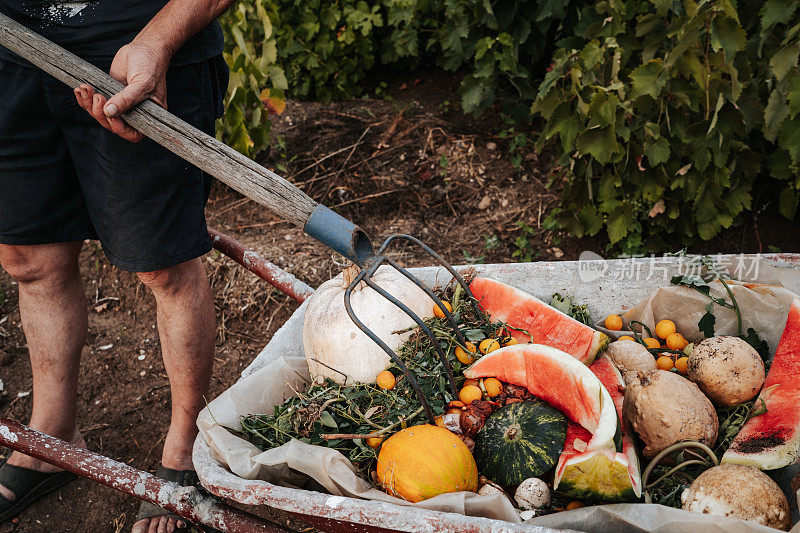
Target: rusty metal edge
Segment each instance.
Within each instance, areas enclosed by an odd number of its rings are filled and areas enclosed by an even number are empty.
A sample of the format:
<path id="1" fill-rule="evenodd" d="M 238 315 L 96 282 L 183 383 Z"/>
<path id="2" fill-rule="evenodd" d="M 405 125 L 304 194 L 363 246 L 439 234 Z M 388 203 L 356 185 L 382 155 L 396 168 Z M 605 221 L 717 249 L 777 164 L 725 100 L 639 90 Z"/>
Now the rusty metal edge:
<path id="1" fill-rule="evenodd" d="M 248 249 L 236 240 L 212 228 L 207 228 L 214 248 L 227 256 L 276 288 L 300 304 L 313 293 L 314 289 L 305 283 L 266 259 L 256 252 Z"/>
<path id="2" fill-rule="evenodd" d="M 194 487 L 183 487 L 173 482 L 169 482 L 120 462 L 37 431 L 7 418 L 0 417 L 0 445 L 7 447 L 97 482 L 134 497 L 157 505 L 193 523 L 206 525 L 232 533 L 286 533 L 288 529 L 225 504 L 203 494 Z"/>
<path id="3" fill-rule="evenodd" d="M 396 531 L 425 531 L 434 532 L 455 531 L 467 533 L 513 533 L 517 532 L 548 533 L 557 531 L 549 528 L 529 526 L 485 518 L 472 517 L 456 513 L 449 513 L 379 502 L 326 494 L 314 491 L 287 488 L 259 480 L 247 480 L 234 476 L 215 461 L 205 441 L 200 437 L 194 442 L 193 461 L 204 488 L 213 494 L 247 505 L 264 505 L 299 515 L 309 515 L 364 526 L 368 532 L 371 527 Z M 225 485 L 210 483 L 208 479 L 225 479 Z"/>

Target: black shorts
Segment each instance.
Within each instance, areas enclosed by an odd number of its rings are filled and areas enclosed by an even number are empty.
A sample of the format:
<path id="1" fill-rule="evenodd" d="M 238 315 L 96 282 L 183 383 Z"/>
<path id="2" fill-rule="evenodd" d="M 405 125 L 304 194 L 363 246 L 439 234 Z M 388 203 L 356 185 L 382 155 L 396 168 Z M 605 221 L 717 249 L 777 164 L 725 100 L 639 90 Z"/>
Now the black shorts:
<path id="1" fill-rule="evenodd" d="M 147 138 L 136 144 L 128 142 L 100 126 L 88 113 L 78 106 L 73 89 L 35 68 L 0 59 L 0 244 L 27 245 L 99 239 L 110 262 L 121 269 L 137 272 L 160 270 L 198 257 L 211 250 L 204 213 L 212 178 Z M 224 60 L 219 56 L 203 62 L 170 68 L 167 75 L 167 106 L 170 112 L 209 134 L 213 134 L 215 119 L 221 116 L 228 75 Z M 110 65 L 97 65 L 107 71 Z"/>

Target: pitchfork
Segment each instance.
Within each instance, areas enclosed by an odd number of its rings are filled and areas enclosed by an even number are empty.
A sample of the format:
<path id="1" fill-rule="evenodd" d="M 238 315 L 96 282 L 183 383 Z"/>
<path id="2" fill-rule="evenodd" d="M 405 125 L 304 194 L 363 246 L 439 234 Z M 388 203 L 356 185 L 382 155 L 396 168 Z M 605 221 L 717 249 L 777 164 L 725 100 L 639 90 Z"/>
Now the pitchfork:
<path id="1" fill-rule="evenodd" d="M 159 144 L 302 229 L 307 234 L 360 266 L 362 270 L 345 291 L 345 306 L 348 314 L 358 328 L 383 349 L 401 370 L 414 389 L 431 423 L 435 423 L 434 413 L 413 375 L 397 354 L 357 317 L 351 306 L 351 291 L 362 281 L 409 315 L 431 340 L 444 367 L 454 398 L 458 395 L 455 381 L 448 358 L 431 331 L 420 317 L 374 282 L 372 277 L 382 263 L 389 265 L 422 289 L 443 312 L 462 348 L 467 349 L 467 342 L 452 314 L 430 288 L 385 254 L 391 244 L 400 241 L 409 242 L 419 247 L 447 270 L 461 286 L 477 310 L 477 303 L 464 280 L 449 263 L 416 238 L 401 234 L 391 235 L 375 252 L 368 236 L 360 227 L 312 199 L 288 181 L 168 112 L 151 101 L 144 101 L 122 117 L 127 123 Z M 0 43 L 72 88 L 87 82 L 107 98 L 123 89 L 124 85 L 94 66 L 0 13 Z"/>

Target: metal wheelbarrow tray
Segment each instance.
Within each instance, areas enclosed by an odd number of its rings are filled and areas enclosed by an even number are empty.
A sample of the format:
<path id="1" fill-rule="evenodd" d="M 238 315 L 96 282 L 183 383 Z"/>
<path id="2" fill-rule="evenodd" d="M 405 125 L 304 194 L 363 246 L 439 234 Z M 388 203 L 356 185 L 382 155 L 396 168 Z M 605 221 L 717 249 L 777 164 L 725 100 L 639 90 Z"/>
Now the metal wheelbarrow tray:
<path id="1" fill-rule="evenodd" d="M 261 480 L 245 480 L 233 474 L 218 463 L 200 434 L 195 442 L 193 460 L 203 486 L 213 494 L 247 505 L 267 506 L 286 511 L 319 528 L 330 531 L 504 531 L 554 531 L 550 529 L 449 513 L 445 513 L 279 486 Z M 587 304 L 594 319 L 629 309 L 647 297 L 655 287 L 669 285 L 671 276 L 678 274 L 685 258 L 639 258 L 598 261 L 575 261 L 480 265 L 472 265 L 479 275 L 486 275 L 520 288 L 546 301 L 556 292 L 568 294 L 581 304 Z M 275 357 L 304 357 L 302 337 L 303 321 L 307 302 L 296 310 L 242 375 L 247 376 Z M 450 274 L 440 267 L 411 268 L 412 273 L 431 286 L 443 286 L 450 281 Z M 800 254 L 768 254 L 759 257 L 771 265 L 784 268 L 800 269 Z M 730 264 L 741 256 L 717 256 L 720 265 Z"/>

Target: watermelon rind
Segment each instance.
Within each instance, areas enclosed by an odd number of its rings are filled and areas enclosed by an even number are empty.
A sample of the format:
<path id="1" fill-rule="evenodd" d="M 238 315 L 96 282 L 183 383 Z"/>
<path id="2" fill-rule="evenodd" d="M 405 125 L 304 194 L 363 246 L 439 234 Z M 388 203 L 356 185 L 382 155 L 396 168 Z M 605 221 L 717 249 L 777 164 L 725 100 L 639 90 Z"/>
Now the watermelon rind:
<path id="1" fill-rule="evenodd" d="M 541 477 L 555 465 L 562 451 L 567 430 L 567 418 L 559 411 L 544 402 L 535 399 L 509 404 L 499 409 L 490 415 L 475 438 L 474 456 L 480 472 L 493 481 L 502 485 L 514 486 L 531 477 Z"/>
<path id="2" fill-rule="evenodd" d="M 742 453 L 730 448 L 724 453 L 721 463 L 732 463 L 755 467 L 761 470 L 776 470 L 787 466 L 797 462 L 800 458 L 798 451 L 800 447 L 800 433 L 796 433 L 793 438 L 787 439 L 781 439 L 781 444 L 778 446 L 769 446 L 770 440 L 768 436 L 763 438 L 764 445 L 760 447 L 757 443 L 753 446 L 763 449 L 758 453 Z"/>
<path id="3" fill-rule="evenodd" d="M 502 381 L 527 388 L 531 394 L 557 408 L 569 418 L 593 434 L 587 445 L 587 451 L 598 450 L 616 451 L 615 440 L 618 424 L 617 412 L 611 397 L 596 375 L 585 365 L 573 356 L 553 347 L 536 344 L 519 344 L 502 348 L 482 357 L 465 370 L 464 375 L 469 378 L 494 377 Z M 571 378 L 575 390 L 565 390 L 549 381 L 547 365 L 553 365 L 552 370 L 563 373 Z M 579 410 L 584 410 L 584 417 L 574 415 Z"/>
<path id="4" fill-rule="evenodd" d="M 600 502 L 613 502 L 628 501 L 639 498 L 642 492 L 640 466 L 631 429 L 622 416 L 622 410 L 624 383 L 622 376 L 610 360 L 604 355 L 588 368 L 595 373 L 612 396 L 618 417 L 621 422 L 621 452 L 614 450 L 604 450 L 588 451 L 581 453 L 575 452 L 571 441 L 565 444 L 565 450 L 559 459 L 554 476 L 554 490 L 564 495 L 585 501 Z"/>
<path id="5" fill-rule="evenodd" d="M 723 456 L 721 462 L 739 464 L 756 467 L 762 470 L 775 470 L 797 462 L 800 456 L 800 388 L 797 383 L 800 378 L 800 298 L 795 298 L 790 307 L 785 327 L 775 353 L 770 370 L 756 402 L 757 407 L 766 406 L 766 413 L 752 417 L 743 426 Z"/>
<path id="6" fill-rule="evenodd" d="M 529 342 L 551 346 L 569 354 L 587 365 L 591 364 L 600 353 L 606 348 L 610 341 L 607 335 L 577 320 L 522 290 L 494 279 L 486 277 L 476 277 L 469 286 L 481 306 L 490 316 L 492 320 L 508 324 L 512 336 L 522 343 Z M 522 328 L 526 333 L 513 328 Z"/>
<path id="7" fill-rule="evenodd" d="M 602 502 L 621 502 L 636 499 L 641 496 L 641 484 L 636 485 L 632 482 L 628 458 L 624 453 L 601 451 L 592 451 L 573 457 L 564 463 L 562 476 L 554 480 L 554 489 L 561 494 L 583 501 Z M 635 470 L 638 472 L 638 463 Z"/>

